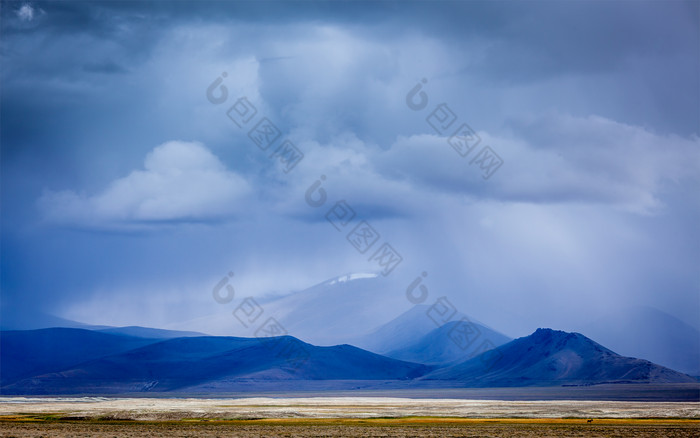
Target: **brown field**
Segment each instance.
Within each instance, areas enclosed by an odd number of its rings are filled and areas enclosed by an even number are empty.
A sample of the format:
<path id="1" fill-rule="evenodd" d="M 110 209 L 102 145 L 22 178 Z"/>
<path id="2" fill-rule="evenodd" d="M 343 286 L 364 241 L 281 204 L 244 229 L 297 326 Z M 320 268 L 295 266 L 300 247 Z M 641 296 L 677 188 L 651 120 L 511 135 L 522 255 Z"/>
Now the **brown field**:
<path id="1" fill-rule="evenodd" d="M 480 419 L 444 418 L 358 419 L 297 419 L 212 421 L 194 420 L 152 422 L 122 421 L 99 421 L 41 420 L 17 417 L 13 419 L 7 418 L 0 420 L 0 437 L 95 437 L 102 438 L 125 437 L 166 437 L 170 438 L 189 437 L 347 437 L 541 437 L 700 437 L 700 423 L 696 420 L 623 420 L 619 419 L 595 420 L 591 423 L 578 419 Z"/>
<path id="2" fill-rule="evenodd" d="M 557 401 L 517 401 L 449 399 L 420 399 L 389 397 L 258 397 L 211 399 L 183 398 L 110 398 L 96 397 L 52 398 L 0 397 L 0 437 L 93 437 L 104 438 L 127 437 L 324 437 L 337 436 L 360 437 L 621 437 L 700 437 L 700 402 Z"/>
<path id="3" fill-rule="evenodd" d="M 389 397 L 287 397 L 209 398 L 145 398 L 59 397 L 48 398 L 0 397 L 0 417 L 25 414 L 29 416 L 89 420 L 126 420 L 149 421 L 207 420 L 218 419 L 222 420 L 343 418 L 354 419 L 420 417 L 481 418 L 561 418 L 598 419 L 609 418 L 632 419 L 655 418 L 700 420 L 700 402 L 651 402 L 559 400 L 555 401 L 518 401 L 451 399 L 424 399 Z"/>

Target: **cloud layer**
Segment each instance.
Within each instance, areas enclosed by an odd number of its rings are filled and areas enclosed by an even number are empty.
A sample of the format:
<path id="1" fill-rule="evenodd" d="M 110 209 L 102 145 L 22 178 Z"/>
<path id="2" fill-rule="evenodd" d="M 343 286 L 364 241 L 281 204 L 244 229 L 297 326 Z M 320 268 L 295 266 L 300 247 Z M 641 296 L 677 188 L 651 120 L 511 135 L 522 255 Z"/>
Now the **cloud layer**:
<path id="1" fill-rule="evenodd" d="M 227 219 L 246 210 L 245 198 L 250 192 L 251 188 L 244 178 L 226 169 L 219 159 L 200 143 L 172 141 L 155 147 L 144 159 L 144 170 L 134 170 L 126 176 L 113 181 L 108 187 L 99 193 L 88 195 L 68 190 L 58 192 L 46 191 L 39 200 L 39 206 L 49 220 L 65 224 L 105 227 L 161 222 L 165 223 L 220 220 Z"/>
<path id="2" fill-rule="evenodd" d="M 449 295 L 461 310 L 517 336 L 546 323 L 564 329 L 575 319 L 592 319 L 600 308 L 631 303 L 655 307 L 689 322 L 697 320 L 700 204 L 700 101 L 700 45 L 697 2 L 565 2 L 496 3 L 488 2 L 266 2 L 25 2 L 2 8 L 1 176 L 2 180 L 2 300 L 55 310 L 82 308 L 80 315 L 109 312 L 111 322 L 160 323 L 215 312 L 230 312 L 210 300 L 210 287 L 231 270 L 241 294 L 285 293 L 346 273 L 373 268 L 326 219 L 327 210 L 342 199 L 400 252 L 405 259 L 393 274 L 397 293 L 425 270 L 431 292 Z M 257 107 L 256 122 L 266 116 L 305 156 L 290 172 L 273 153 L 278 143 L 264 151 L 248 137 L 251 126 L 237 127 L 225 113 L 243 95 Z M 463 158 L 448 143 L 451 132 L 439 133 L 425 120 L 439 104 L 445 104 L 482 139 L 473 152 Z M 487 145 L 505 161 L 488 180 L 472 160 Z M 327 203 L 315 209 L 305 202 L 305 191 L 324 174 Z M 229 94 L 225 103 L 212 104 L 205 92 L 218 77 Z M 407 107 L 405 95 L 419 83 L 427 99 L 424 110 Z"/>

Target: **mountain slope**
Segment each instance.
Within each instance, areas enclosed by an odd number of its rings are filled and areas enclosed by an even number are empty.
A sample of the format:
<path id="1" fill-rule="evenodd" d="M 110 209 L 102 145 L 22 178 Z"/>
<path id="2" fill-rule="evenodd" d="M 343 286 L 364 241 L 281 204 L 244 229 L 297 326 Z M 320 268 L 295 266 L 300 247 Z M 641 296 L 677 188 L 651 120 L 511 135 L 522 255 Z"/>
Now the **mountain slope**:
<path id="1" fill-rule="evenodd" d="M 388 358 L 347 345 L 328 347 L 316 347 L 289 336 L 257 339 L 251 338 L 211 337 L 180 338 L 167 340 L 125 352 L 89 361 L 60 372 L 38 375 L 1 388 L 4 394 L 115 393 L 152 390 L 157 391 L 183 390 L 205 383 L 253 377 L 262 380 L 403 380 L 418 377 L 430 371 L 429 367 Z"/>
<path id="2" fill-rule="evenodd" d="M 442 365 L 458 361 L 463 361 L 492 348 L 497 347 L 512 340 L 508 337 L 496 331 L 475 322 L 451 321 L 419 338 L 405 347 L 387 352 L 386 356 L 402 360 L 421 363 Z"/>
<path id="3" fill-rule="evenodd" d="M 4 303 L 0 303 L 0 330 L 32 330 L 57 327 L 93 329 L 109 328 L 106 326 L 99 326 L 91 325 L 63 318 L 37 310 L 31 307 L 10 305 Z"/>
<path id="4" fill-rule="evenodd" d="M 684 322 L 658 309 L 640 306 L 631 306 L 627 308 L 611 310 L 608 314 L 581 328 L 582 332 L 588 335 L 621 354 L 644 358 L 658 364 L 696 376 L 700 375 L 700 331 Z"/>
<path id="5" fill-rule="evenodd" d="M 397 359 L 429 364 L 445 364 L 456 361 L 462 361 L 473 356 L 478 351 L 483 351 L 485 345 L 499 346 L 512 340 L 506 336 L 457 312 L 451 317 L 449 322 L 440 326 L 429 316 L 432 306 L 426 305 L 417 305 L 366 335 L 356 339 L 354 343 L 362 348 Z M 468 332 L 466 338 L 462 338 L 465 328 Z M 470 322 L 459 322 L 465 319 Z M 441 321 L 436 316 L 437 322 Z"/>
<path id="6" fill-rule="evenodd" d="M 359 337 L 354 340 L 353 344 L 365 349 L 381 354 L 396 350 L 410 347 L 412 344 L 438 327 L 434 321 L 426 313 L 431 307 L 427 305 L 415 305 L 407 311 L 393 319 L 383 324 L 369 333 Z M 459 313 L 455 318 L 462 317 Z"/>
<path id="7" fill-rule="evenodd" d="M 286 329 L 287 334 L 316 345 L 336 345 L 346 343 L 356 344 L 352 340 L 364 334 L 370 329 L 393 318 L 410 305 L 403 294 L 396 292 L 401 289 L 395 283 L 395 279 L 369 273 L 356 273 L 341 276 L 315 285 L 306 289 L 281 296 L 269 297 L 256 297 L 255 300 L 264 311 L 264 315 L 275 318 Z M 199 331 L 215 335 L 232 336 L 254 336 L 254 329 L 247 328 L 232 316 L 230 307 L 218 306 L 221 312 L 187 321 L 171 327 L 180 330 Z M 242 302 L 237 299 L 232 305 L 237 306 Z"/>
<path id="8" fill-rule="evenodd" d="M 396 310 L 407 304 L 406 300 L 397 294 L 390 280 L 374 274 L 357 273 L 342 276 L 264 304 L 265 310 L 276 317 L 291 335 L 317 345 L 334 345 L 348 342 L 356 336 L 366 333 L 369 327 L 373 327 L 395 316 Z"/>
<path id="9" fill-rule="evenodd" d="M 425 380 L 449 380 L 458 381 L 465 386 L 474 387 L 549 386 L 567 384 L 584 384 L 608 382 L 671 383 L 696 382 L 692 377 L 644 360 L 620 356 L 579 333 L 570 333 L 548 329 L 539 329 L 531 335 L 514 340 L 496 349 L 459 364 L 437 370 L 424 377 Z"/>
<path id="10" fill-rule="evenodd" d="M 157 342 L 159 340 L 98 332 L 92 330 L 69 328 L 50 328 L 46 329 L 19 331 L 0 331 L 0 384 L 4 385 L 22 378 L 58 371 L 82 362 L 109 355 L 123 352 Z"/>
<path id="11" fill-rule="evenodd" d="M 95 330 L 104 333 L 114 334 L 153 339 L 169 339 L 181 337 L 195 337 L 206 336 L 205 334 L 196 332 L 186 331 L 181 331 L 135 326 L 127 326 L 125 327 L 113 327 Z"/>

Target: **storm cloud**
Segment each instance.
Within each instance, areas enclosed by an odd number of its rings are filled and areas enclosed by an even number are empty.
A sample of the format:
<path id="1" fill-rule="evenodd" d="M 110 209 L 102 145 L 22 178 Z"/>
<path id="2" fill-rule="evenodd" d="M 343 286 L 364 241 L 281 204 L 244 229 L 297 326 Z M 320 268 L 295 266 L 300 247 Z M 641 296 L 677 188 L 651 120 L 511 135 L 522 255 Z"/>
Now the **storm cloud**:
<path id="1" fill-rule="evenodd" d="M 514 336 L 547 324 L 566 330 L 611 308 L 634 304 L 658 308 L 697 327 L 700 298 L 697 269 L 700 264 L 700 189 L 699 14 L 697 2 L 187 2 L 7 2 L 2 7 L 2 305 L 21 306 L 95 323 L 165 325 L 219 311 L 208 292 L 224 273 L 235 269 L 238 289 L 255 296 L 299 290 L 338 275 L 371 269 L 325 220 L 325 212 L 342 199 L 400 249 L 404 262 L 392 274 L 398 293 L 423 270 L 430 271 L 430 289 L 448 296 L 461 310 Z M 272 146 L 264 149 L 226 114 L 241 96 L 254 105 L 257 119 L 266 117 L 304 156 L 291 170 Z M 465 122 L 479 139 L 473 151 L 463 157 L 450 140 L 455 129 Z M 304 192 L 323 175 L 329 200 L 322 212 L 305 203 Z M 488 145 L 504 162 L 488 179 L 475 156 Z M 441 103 L 457 118 L 445 132 L 438 132 L 429 121 Z M 409 109 L 405 96 L 419 84 L 427 99 L 423 109 Z M 217 79 L 227 92 L 222 104 L 207 100 L 207 91 Z"/>

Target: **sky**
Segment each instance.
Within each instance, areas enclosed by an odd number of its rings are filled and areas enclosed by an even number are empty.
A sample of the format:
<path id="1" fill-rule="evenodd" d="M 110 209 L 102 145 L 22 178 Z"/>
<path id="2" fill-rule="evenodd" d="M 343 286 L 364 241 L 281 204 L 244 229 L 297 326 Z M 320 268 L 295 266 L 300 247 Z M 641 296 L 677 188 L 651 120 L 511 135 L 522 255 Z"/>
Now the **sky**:
<path id="1" fill-rule="evenodd" d="M 211 288 L 230 271 L 239 296 L 259 297 L 298 291 L 340 275 L 361 272 L 384 273 L 392 285 L 385 293 L 401 295 L 421 273 L 432 294 L 448 296 L 461 311 L 516 337 L 543 325 L 567 330 L 609 310 L 648 305 L 698 327 L 700 309 L 700 7 L 698 2 L 665 1 L 531 2 L 360 2 L 194 2 L 184 0 L 169 2 L 2 1 L 0 46 L 1 304 L 21 312 L 45 312 L 93 324 L 166 326 L 223 310 L 212 298 Z M 393 267 L 380 265 L 379 249 L 392 250 L 402 261 Z"/>

